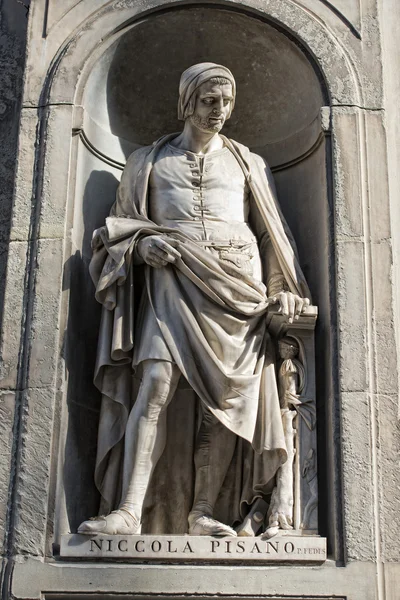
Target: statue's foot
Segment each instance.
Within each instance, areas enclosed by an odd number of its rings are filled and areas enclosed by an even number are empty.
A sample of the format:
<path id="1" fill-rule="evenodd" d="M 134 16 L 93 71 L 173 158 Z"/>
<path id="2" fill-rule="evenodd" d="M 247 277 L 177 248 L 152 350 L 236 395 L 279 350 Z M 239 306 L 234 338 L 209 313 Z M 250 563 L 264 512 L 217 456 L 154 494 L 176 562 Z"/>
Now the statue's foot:
<path id="1" fill-rule="evenodd" d="M 269 526 L 262 535 L 262 539 L 269 539 L 277 535 L 278 535 L 279 531 L 280 531 L 278 526 Z"/>
<path id="2" fill-rule="evenodd" d="M 237 535 L 236 531 L 229 526 L 224 524 L 201 512 L 194 512 L 189 515 L 188 521 L 189 523 L 189 535 L 201 536 L 202 535 L 223 537 L 226 536 L 236 537 Z"/>
<path id="3" fill-rule="evenodd" d="M 277 512 L 270 516 L 269 520 L 269 524 L 262 536 L 262 539 L 268 539 L 278 534 L 280 530 L 284 530 L 288 531 L 293 529 L 292 523 L 292 519 L 289 515 L 282 512 Z"/>
<path id="4" fill-rule="evenodd" d="M 83 522 L 78 529 L 78 534 L 93 535 L 99 534 L 106 535 L 131 535 L 136 533 L 139 531 L 140 525 L 139 521 L 127 511 L 123 509 L 119 509 L 111 512 L 108 516 L 99 516 Z"/>

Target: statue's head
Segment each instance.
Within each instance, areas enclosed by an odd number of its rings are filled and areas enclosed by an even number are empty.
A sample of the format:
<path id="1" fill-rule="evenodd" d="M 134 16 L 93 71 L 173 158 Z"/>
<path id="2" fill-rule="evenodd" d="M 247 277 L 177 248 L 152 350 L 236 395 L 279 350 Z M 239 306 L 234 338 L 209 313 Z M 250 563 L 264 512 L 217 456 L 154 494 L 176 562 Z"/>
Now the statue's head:
<path id="1" fill-rule="evenodd" d="M 296 357 L 299 351 L 298 345 L 294 339 L 288 336 L 285 336 L 279 340 L 278 344 L 280 357 L 285 360 L 288 359 L 292 359 Z"/>
<path id="2" fill-rule="evenodd" d="M 234 78 L 230 70 L 224 66 L 212 63 L 200 63 L 190 67 L 183 72 L 180 81 L 179 89 L 178 118 L 185 121 L 189 119 L 200 130 L 212 133 L 216 133 L 221 130 L 225 122 L 231 115 L 234 106 L 236 93 L 236 86 Z"/>

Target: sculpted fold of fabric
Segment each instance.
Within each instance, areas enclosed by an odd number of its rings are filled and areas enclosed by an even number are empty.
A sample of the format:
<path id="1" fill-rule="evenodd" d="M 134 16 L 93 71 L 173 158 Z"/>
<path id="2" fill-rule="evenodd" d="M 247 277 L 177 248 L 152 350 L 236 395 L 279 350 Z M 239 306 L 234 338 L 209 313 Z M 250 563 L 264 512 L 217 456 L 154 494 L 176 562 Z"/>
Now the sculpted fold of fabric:
<path id="1" fill-rule="evenodd" d="M 287 459 L 276 381 L 274 347 L 265 325 L 267 305 L 266 286 L 233 264 L 228 264 L 177 229 L 159 226 L 148 218 L 147 199 L 150 174 L 157 154 L 174 135 L 162 138 L 152 147 L 136 151 L 129 159 L 119 189 L 117 200 L 105 226 L 95 232 L 90 272 L 96 286 L 96 298 L 103 306 L 95 378 L 95 383 L 103 396 L 100 420 L 95 480 L 102 497 L 102 511 L 107 512 L 118 504 L 120 491 L 123 436 L 132 401 L 132 362 L 134 350 L 134 302 L 136 273 L 144 268 L 147 296 L 169 352 L 187 382 L 205 407 L 225 426 L 238 436 L 237 451 L 228 476 L 240 481 L 240 497 L 236 507 L 252 502 L 256 496 L 264 492 L 279 466 Z M 294 243 L 276 202 L 271 176 L 264 162 L 239 144 L 226 140 L 226 144 L 241 166 L 268 232 L 289 288 L 298 295 L 310 298 L 310 294 L 298 263 Z M 174 239 L 181 257 L 175 264 L 159 269 L 135 266 L 135 246 L 142 236 L 165 233 Z M 233 520 L 240 517 L 231 499 L 222 510 Z"/>

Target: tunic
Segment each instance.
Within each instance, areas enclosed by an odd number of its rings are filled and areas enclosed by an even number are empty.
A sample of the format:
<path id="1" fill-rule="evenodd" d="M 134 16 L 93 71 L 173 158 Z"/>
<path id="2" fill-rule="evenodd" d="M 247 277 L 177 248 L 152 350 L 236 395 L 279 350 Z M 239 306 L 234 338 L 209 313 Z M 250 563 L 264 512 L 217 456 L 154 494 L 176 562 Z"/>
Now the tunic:
<path id="1" fill-rule="evenodd" d="M 222 260 L 235 265 L 241 270 L 259 281 L 266 280 L 267 274 L 262 272 L 260 253 L 265 255 L 272 250 L 269 243 L 269 235 L 262 219 L 253 203 L 243 172 L 234 156 L 226 147 L 203 156 L 177 148 L 168 142 L 161 150 L 156 160 L 150 177 L 148 207 L 150 219 L 156 224 L 179 230 L 189 236 L 209 252 L 216 255 Z M 147 359 L 156 359 L 174 362 L 162 335 L 145 290 L 139 311 L 136 336 L 140 343 L 136 344 L 133 359 L 134 366 Z"/>

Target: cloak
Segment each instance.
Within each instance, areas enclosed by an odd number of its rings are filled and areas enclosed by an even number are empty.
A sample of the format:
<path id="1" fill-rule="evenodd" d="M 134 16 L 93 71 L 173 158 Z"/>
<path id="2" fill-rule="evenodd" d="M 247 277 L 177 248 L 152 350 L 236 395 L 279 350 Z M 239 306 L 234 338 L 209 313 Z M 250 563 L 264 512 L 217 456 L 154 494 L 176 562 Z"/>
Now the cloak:
<path id="1" fill-rule="evenodd" d="M 102 498 L 100 512 L 107 513 L 117 507 L 120 498 L 124 435 L 135 387 L 132 368 L 135 324 L 135 289 L 138 285 L 139 270 L 143 270 L 148 297 L 166 343 L 188 386 L 178 391 L 167 412 L 175 411 L 175 418 L 168 418 L 168 438 L 170 442 L 153 475 L 143 520 L 144 531 L 155 533 L 185 533 L 192 492 L 189 480 L 193 478 L 193 459 L 194 431 L 198 426 L 195 404 L 187 399 L 195 393 L 202 404 L 223 424 L 238 436 L 237 449 L 224 485 L 216 517 L 228 524 L 243 518 L 247 505 L 268 491 L 278 468 L 287 458 L 277 390 L 273 343 L 264 325 L 267 302 L 266 285 L 242 274 L 234 265 L 227 270 L 220 260 L 181 232 L 157 225 L 148 218 L 147 204 L 150 173 L 160 148 L 177 134 L 165 136 L 151 146 L 138 149 L 128 159 L 117 194 L 117 199 L 104 226 L 93 233 L 93 252 L 90 273 L 96 287 L 96 299 L 103 305 L 94 381 L 102 395 L 95 476 L 95 481 Z M 298 261 L 295 243 L 278 205 L 271 173 L 264 160 L 236 142 L 224 138 L 225 143 L 239 162 L 266 227 L 289 290 L 302 297 L 312 299 Z M 200 313 L 195 310 L 200 304 L 250 324 L 249 330 L 259 332 L 256 367 L 253 374 L 226 373 L 222 364 L 210 349 Z M 175 238 L 181 257 L 175 264 L 161 269 L 153 269 L 146 265 L 139 268 L 134 264 L 135 246 L 142 237 L 154 234 L 168 234 Z M 161 500 L 168 496 L 167 504 L 180 507 L 178 523 L 167 522 Z M 175 473 L 180 482 L 174 492 L 174 484 L 165 477 L 166 472 Z M 180 450 L 175 461 L 173 450 L 178 444 Z M 169 491 L 157 490 L 158 482 Z"/>

